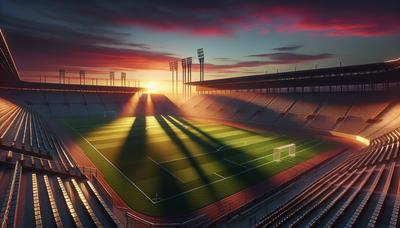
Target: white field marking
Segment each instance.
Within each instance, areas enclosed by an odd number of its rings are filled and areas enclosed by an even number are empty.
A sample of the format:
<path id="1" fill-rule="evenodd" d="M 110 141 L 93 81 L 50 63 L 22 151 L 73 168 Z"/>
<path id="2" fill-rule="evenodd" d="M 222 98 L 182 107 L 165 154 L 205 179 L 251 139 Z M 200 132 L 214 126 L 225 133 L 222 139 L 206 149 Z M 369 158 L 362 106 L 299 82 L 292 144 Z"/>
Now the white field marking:
<path id="1" fill-rule="evenodd" d="M 254 159 L 249 160 L 240 164 L 243 164 L 241 165 L 246 164 L 251 163 L 251 162 L 259 160 L 269 156 L 272 156 L 272 153 L 268 154 L 260 157 L 258 157 Z M 295 146 L 300 146 L 311 143 L 312 142 L 307 142 L 303 143 Z M 320 144 L 322 142 L 319 142 L 317 143 L 314 144 L 313 142 L 313 146 L 316 145 Z"/>
<path id="2" fill-rule="evenodd" d="M 77 127 L 77 130 L 84 130 L 84 131 L 89 129 L 90 130 L 97 129 L 101 134 L 101 132 L 114 131 L 120 131 L 124 129 L 130 129 L 132 127 L 133 123 L 132 121 L 132 123 L 128 123 L 123 125 L 117 125 L 113 124 L 105 126 L 98 127 L 96 128 L 95 126 L 91 127 Z"/>
<path id="3" fill-rule="evenodd" d="M 239 147 L 241 147 L 246 146 L 248 142 L 249 141 L 245 141 L 243 142 L 239 141 L 239 142 L 228 144 L 230 145 L 223 145 L 218 148 L 217 151 L 223 151 L 224 148 L 234 146 L 232 145 L 237 145 L 238 143 Z M 246 138 L 254 137 L 258 137 L 256 136 L 251 136 L 249 137 Z M 255 142 L 258 143 L 258 141 Z"/>
<path id="4" fill-rule="evenodd" d="M 252 167 L 242 171 L 238 173 L 236 173 L 230 176 L 225 177 L 225 179 L 216 180 L 216 181 L 205 184 L 191 189 L 185 191 L 168 197 L 164 198 L 161 200 L 154 203 L 155 204 L 156 204 L 172 199 L 196 190 L 204 187 L 210 185 L 214 184 L 227 179 L 230 178 L 234 177 L 258 168 L 269 164 L 271 163 L 275 163 L 275 161 L 268 161 L 270 162 L 263 163 L 257 166 Z M 305 151 L 305 150 L 309 148 L 308 146 L 307 148 L 305 148 L 296 152 L 296 154 L 298 154 Z M 291 156 L 288 155 L 286 156 L 281 157 L 281 159 L 286 158 Z M 284 162 L 282 159 L 281 162 Z"/>
<path id="5" fill-rule="evenodd" d="M 211 123 L 203 123 L 199 122 L 195 123 L 193 120 L 189 120 L 182 118 L 184 121 L 179 120 L 174 117 L 174 116 L 169 115 L 167 116 L 171 118 L 182 125 L 187 126 L 192 129 L 199 128 L 206 126 L 220 126 L 219 124 Z M 183 122 L 187 122 L 191 122 L 188 124 Z M 230 126 L 224 125 L 221 126 L 225 126 L 229 127 Z"/>
<path id="6" fill-rule="evenodd" d="M 217 151 L 224 151 L 226 147 L 230 147 L 238 144 L 238 146 L 232 149 L 235 149 L 251 145 L 262 142 L 267 142 L 275 139 L 280 137 L 262 137 L 264 138 L 257 139 L 253 141 L 250 143 L 247 142 L 249 141 L 243 141 L 236 142 L 226 145 L 224 145 L 218 148 Z M 251 135 L 253 136 L 245 137 L 244 139 L 248 140 L 251 138 L 257 138 L 260 136 L 256 135 Z M 234 141 L 238 140 L 236 139 L 232 139 L 234 140 L 229 140 L 226 142 Z M 242 138 L 241 140 L 243 140 Z"/>
<path id="7" fill-rule="evenodd" d="M 216 172 L 214 174 L 223 179 L 225 179 L 225 177 L 221 175 Z"/>
<path id="8" fill-rule="evenodd" d="M 76 130 L 70 126 L 66 123 L 64 122 L 68 127 L 74 131 L 84 140 L 102 157 L 104 159 L 115 169 L 132 185 L 140 191 L 152 204 L 155 204 L 155 202 L 141 189 L 128 177 L 108 159 L 100 152 L 99 152 L 97 148 L 92 144 Z"/>
<path id="9" fill-rule="evenodd" d="M 172 159 L 160 162 L 160 164 L 163 164 L 172 162 L 176 161 L 185 160 L 189 158 L 194 158 L 207 155 L 210 154 L 218 153 L 222 151 L 220 150 L 221 151 L 216 150 L 214 151 L 208 152 L 195 155 L 187 156 L 174 159 Z M 246 146 L 261 142 L 264 142 L 262 141 L 257 141 L 255 142 L 250 144 L 244 145 Z M 267 140 L 264 141 L 266 142 L 270 141 L 274 139 L 277 139 L 275 138 L 271 138 Z M 252 136 L 251 136 L 249 137 L 254 137 Z M 236 147 L 235 149 L 237 149 Z"/>
<path id="10" fill-rule="evenodd" d="M 167 168 L 164 167 L 159 163 L 151 158 L 150 156 L 146 155 L 146 157 L 158 166 L 163 170 L 178 180 L 182 183 L 184 183 L 184 181 L 180 178 L 174 174 L 170 172 Z"/>
<path id="11" fill-rule="evenodd" d="M 227 158 L 224 158 L 224 160 L 228 162 L 237 166 L 244 167 L 242 168 L 248 169 L 248 167 L 244 165 L 233 161 Z"/>
<path id="12" fill-rule="evenodd" d="M 123 138 L 121 135 L 114 135 L 116 134 L 109 136 L 105 135 L 101 136 L 90 136 L 86 138 L 90 141 L 91 141 L 95 142 L 99 140 L 110 139 L 115 139 L 126 138 L 126 134 L 123 134 Z M 148 143 L 154 143 L 165 142 L 170 141 L 170 136 L 163 134 L 159 136 L 155 137 L 151 137 L 148 139 Z M 97 144 L 97 148 L 102 149 L 111 149 L 119 146 L 121 142 L 115 142 L 115 140 L 111 142 L 101 143 Z M 181 139 L 188 139 L 191 138 L 184 133 L 179 132 L 175 132 L 176 135 Z M 223 137 L 223 136 L 228 133 L 225 132 L 221 132 L 223 133 L 215 134 L 215 135 L 219 137 Z M 239 132 L 235 134 L 229 135 L 227 136 L 235 136 L 240 134 Z M 161 133 L 165 133 L 164 131 L 160 130 L 159 132 Z M 246 138 L 253 137 L 258 137 L 256 136 L 250 136 Z M 128 131 L 124 132 L 125 133 Z"/>
<path id="13" fill-rule="evenodd" d="M 110 139 L 117 139 L 124 138 L 126 137 L 126 133 L 130 132 L 132 130 L 129 128 L 127 128 L 120 131 L 116 131 L 112 130 L 103 132 L 101 134 L 97 134 L 100 132 L 93 133 L 88 137 L 87 138 L 88 140 L 93 141 L 103 140 Z M 161 129 L 157 126 L 150 126 L 145 128 L 148 130 L 152 129 L 152 133 L 156 135 L 156 137 L 151 137 L 153 138 L 155 142 L 160 141 L 169 141 L 164 139 L 167 138 L 165 133 L 169 131 L 167 131 L 163 129 Z M 181 138 L 190 138 L 184 133 L 175 133 Z M 170 131 L 173 132 L 175 131 Z"/>

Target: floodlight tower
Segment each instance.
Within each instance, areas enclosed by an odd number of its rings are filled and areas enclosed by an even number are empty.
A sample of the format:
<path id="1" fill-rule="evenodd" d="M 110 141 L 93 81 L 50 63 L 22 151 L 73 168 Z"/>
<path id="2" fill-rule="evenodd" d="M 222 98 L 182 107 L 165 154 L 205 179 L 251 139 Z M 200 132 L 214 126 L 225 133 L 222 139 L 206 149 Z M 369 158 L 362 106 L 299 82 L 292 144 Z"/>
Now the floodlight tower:
<path id="1" fill-rule="evenodd" d="M 126 72 L 121 72 L 121 86 L 126 86 Z"/>
<path id="2" fill-rule="evenodd" d="M 65 70 L 64 69 L 60 69 L 59 72 L 59 83 L 61 84 L 65 84 Z"/>
<path id="3" fill-rule="evenodd" d="M 172 81 L 171 80 L 172 87 L 172 94 L 174 94 L 174 64 L 173 62 L 169 62 L 169 67 L 172 74 L 172 79 L 171 77 Z"/>
<path id="4" fill-rule="evenodd" d="M 174 65 L 175 73 L 176 74 L 175 77 L 175 83 L 176 87 L 175 85 L 176 94 L 178 94 L 178 61 L 174 61 Z"/>
<path id="5" fill-rule="evenodd" d="M 86 71 L 80 70 L 79 74 L 80 78 L 80 84 L 82 84 L 80 85 L 85 84 L 85 72 Z"/>
<path id="6" fill-rule="evenodd" d="M 188 57 L 186 60 L 188 76 L 188 82 L 191 83 L 192 79 L 191 80 L 192 66 L 192 57 Z M 189 94 L 190 96 L 191 94 L 191 85 L 188 86 Z"/>
<path id="7" fill-rule="evenodd" d="M 182 67 L 182 92 L 185 97 L 186 95 L 186 84 L 185 86 L 186 80 L 186 59 L 181 59 Z"/>
<path id="8" fill-rule="evenodd" d="M 199 48 L 201 49 L 197 49 L 198 61 L 199 59 L 200 66 L 199 64 L 200 68 L 200 81 L 204 81 L 204 52 L 203 48 Z"/>
<path id="9" fill-rule="evenodd" d="M 110 72 L 109 76 L 110 84 L 108 85 L 113 86 L 114 86 L 115 74 L 115 72 Z"/>

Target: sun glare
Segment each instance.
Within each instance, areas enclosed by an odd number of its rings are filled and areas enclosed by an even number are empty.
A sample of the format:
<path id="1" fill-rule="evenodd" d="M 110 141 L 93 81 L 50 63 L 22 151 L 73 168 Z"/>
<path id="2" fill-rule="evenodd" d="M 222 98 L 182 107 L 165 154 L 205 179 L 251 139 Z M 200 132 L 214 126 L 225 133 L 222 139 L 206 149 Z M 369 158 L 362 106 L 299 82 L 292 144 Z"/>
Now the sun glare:
<path id="1" fill-rule="evenodd" d="M 148 82 L 147 86 L 146 86 L 149 93 L 153 93 L 158 92 L 159 89 L 157 84 L 154 82 Z"/>

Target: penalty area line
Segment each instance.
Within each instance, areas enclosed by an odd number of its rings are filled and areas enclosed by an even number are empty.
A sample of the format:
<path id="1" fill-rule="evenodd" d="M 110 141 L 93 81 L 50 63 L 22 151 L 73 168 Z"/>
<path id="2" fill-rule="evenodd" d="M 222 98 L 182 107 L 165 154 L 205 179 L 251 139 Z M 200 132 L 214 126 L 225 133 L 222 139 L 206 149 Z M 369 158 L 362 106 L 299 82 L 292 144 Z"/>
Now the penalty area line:
<path id="1" fill-rule="evenodd" d="M 223 179 L 227 179 L 225 177 L 221 175 L 216 172 L 214 172 L 214 174 Z"/>
<path id="2" fill-rule="evenodd" d="M 155 202 L 141 189 L 128 177 L 118 168 L 107 158 L 91 143 L 83 136 L 76 130 L 73 128 L 68 124 L 64 122 L 69 128 L 75 132 L 87 143 L 105 160 L 121 175 L 132 185 L 142 193 L 152 204 L 156 204 L 156 202 Z"/>
<path id="3" fill-rule="evenodd" d="M 162 199 L 156 202 L 155 203 L 155 204 L 159 203 L 175 198 L 179 197 L 188 193 L 204 187 L 212 185 L 225 180 L 242 174 L 250 171 L 264 166 L 272 163 L 276 163 L 276 161 L 269 161 L 255 166 L 248 168 L 247 169 L 234 174 L 226 177 L 224 179 L 220 179 L 209 183 L 204 184 L 188 190 L 182 192 L 168 197 Z M 309 148 L 305 148 L 303 149 L 298 151 L 297 154 L 307 151 L 305 150 Z M 290 156 L 288 155 L 286 156 L 281 157 L 281 159 L 287 158 Z M 285 162 L 288 160 L 283 160 L 280 162 Z"/>
<path id="4" fill-rule="evenodd" d="M 239 166 L 243 168 L 248 169 L 248 167 L 233 161 L 227 158 L 224 158 L 224 160 L 234 165 Z"/>
<path id="5" fill-rule="evenodd" d="M 182 183 L 184 183 L 184 181 L 180 178 L 174 174 L 172 173 L 166 168 L 156 161 L 151 158 L 150 156 L 146 155 L 146 157 L 158 166 L 163 170 L 173 177 L 180 181 Z"/>

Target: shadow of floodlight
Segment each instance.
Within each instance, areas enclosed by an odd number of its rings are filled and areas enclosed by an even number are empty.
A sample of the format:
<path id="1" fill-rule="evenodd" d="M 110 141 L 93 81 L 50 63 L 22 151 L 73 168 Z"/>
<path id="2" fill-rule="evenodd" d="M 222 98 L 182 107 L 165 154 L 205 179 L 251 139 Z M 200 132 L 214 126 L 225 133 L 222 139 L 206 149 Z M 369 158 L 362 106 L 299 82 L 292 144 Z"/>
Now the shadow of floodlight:
<path id="1" fill-rule="evenodd" d="M 234 200 L 234 203 L 230 200 L 226 201 L 217 201 L 216 205 L 219 209 L 218 210 L 222 211 L 231 210 L 232 206 L 238 203 L 241 205 L 247 202 L 246 199 L 252 199 L 252 196 L 255 195 L 260 194 L 260 188 L 247 188 L 259 183 L 266 177 L 271 176 L 264 172 L 251 165 L 246 168 L 251 171 L 243 170 L 239 170 L 232 168 L 224 162 L 224 156 L 228 156 L 231 154 L 243 153 L 243 151 L 231 147 L 226 144 L 227 150 L 225 154 L 221 156 L 221 153 L 210 153 L 205 156 L 211 156 L 215 162 L 222 164 L 225 168 L 224 179 L 219 181 L 211 186 L 206 187 L 212 187 L 213 191 L 217 193 L 216 197 L 220 200 L 230 195 L 246 188 L 246 190 L 241 194 L 240 199 Z M 203 138 L 199 138 L 184 127 L 181 126 L 179 127 L 179 124 L 169 119 L 170 121 L 182 131 L 190 135 L 191 139 L 197 142 L 201 141 Z M 213 136 L 208 135 L 214 142 L 218 142 L 222 144 L 219 140 L 212 137 Z M 275 180 L 269 180 L 268 183 L 275 185 Z M 272 166 L 267 170 L 273 171 L 274 167 Z M 265 185 L 261 188 L 265 189 Z M 204 134 L 208 133 L 203 132 Z M 167 119 L 169 118 L 165 117 Z"/>
<path id="2" fill-rule="evenodd" d="M 227 154 L 245 154 L 245 151 L 233 147 L 209 135 L 203 130 L 201 135 L 213 143 L 211 144 L 192 132 L 192 131 L 176 121 L 169 116 L 165 116 L 165 120 L 166 119 L 184 133 L 194 142 L 203 147 L 204 150 L 209 152 L 204 154 L 204 156 L 208 156 L 212 157 L 215 161 L 225 165 L 224 167 L 226 172 L 232 171 L 228 174 L 232 175 L 238 171 L 244 168 L 238 165 L 232 169 L 231 163 L 227 168 L 226 162 L 219 162 L 224 160 L 224 158 L 230 156 Z M 216 147 L 217 144 L 217 148 L 225 148 L 220 151 L 215 151 Z"/>

